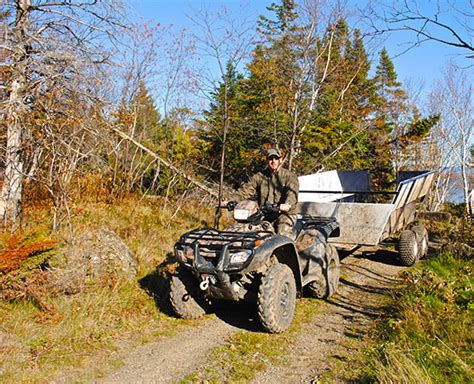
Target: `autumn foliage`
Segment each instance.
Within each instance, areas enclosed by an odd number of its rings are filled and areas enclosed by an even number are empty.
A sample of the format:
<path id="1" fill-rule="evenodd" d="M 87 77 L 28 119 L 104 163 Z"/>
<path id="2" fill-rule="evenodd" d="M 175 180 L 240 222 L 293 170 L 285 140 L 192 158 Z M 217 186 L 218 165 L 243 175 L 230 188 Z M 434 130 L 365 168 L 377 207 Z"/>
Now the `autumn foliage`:
<path id="1" fill-rule="evenodd" d="M 5 243 L 5 247 L 0 254 L 0 274 L 4 274 L 19 268 L 24 260 L 39 253 L 52 249 L 57 243 L 57 242 L 50 240 L 43 240 L 29 244 L 26 244 L 19 234 L 17 234 L 10 237 Z"/>

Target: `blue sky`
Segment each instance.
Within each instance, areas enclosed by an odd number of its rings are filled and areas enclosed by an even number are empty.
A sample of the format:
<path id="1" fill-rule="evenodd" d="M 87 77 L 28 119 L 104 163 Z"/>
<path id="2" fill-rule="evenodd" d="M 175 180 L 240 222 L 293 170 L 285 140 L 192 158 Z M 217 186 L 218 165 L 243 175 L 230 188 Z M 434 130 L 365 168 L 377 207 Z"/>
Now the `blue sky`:
<path id="1" fill-rule="evenodd" d="M 427 42 L 401 55 L 406 48 L 409 41 L 413 41 L 413 36 L 405 32 L 398 32 L 384 38 L 384 41 L 380 41 L 380 50 L 384 45 L 392 57 L 399 79 L 403 82 L 411 82 L 425 86 L 422 93 L 428 92 L 433 80 L 441 77 L 443 68 L 449 60 L 455 60 L 460 66 L 467 66 L 470 60 L 464 58 L 466 51 L 435 42 Z M 205 1 L 197 0 L 129 0 L 128 2 L 137 14 L 145 20 L 159 22 L 164 25 L 172 24 L 177 28 L 192 28 L 192 24 L 186 16 L 194 13 L 204 5 L 211 9 L 218 9 L 223 6 L 236 13 L 240 8 L 256 19 L 261 14 L 268 13 L 266 7 L 271 4 L 273 0 L 255 0 L 251 1 L 241 0 L 209 0 Z M 423 0 L 418 2 L 422 10 L 427 12 L 438 3 L 437 1 Z M 459 0 L 454 3 L 473 13 L 468 0 Z M 444 19 L 454 24 L 455 14 L 448 12 L 442 15 Z M 360 6 L 361 2 L 352 0 L 348 2 Z M 438 1 L 442 6 L 447 6 L 446 1 Z"/>

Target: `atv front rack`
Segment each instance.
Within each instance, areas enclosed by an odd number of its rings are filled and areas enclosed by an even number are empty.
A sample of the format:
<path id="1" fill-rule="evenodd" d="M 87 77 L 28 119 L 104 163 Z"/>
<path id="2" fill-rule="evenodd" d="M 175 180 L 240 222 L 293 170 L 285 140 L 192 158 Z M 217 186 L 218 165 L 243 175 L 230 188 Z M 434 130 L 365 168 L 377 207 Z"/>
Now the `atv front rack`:
<path id="1" fill-rule="evenodd" d="M 181 236 L 180 240 L 175 245 L 179 247 L 194 247 L 198 245 L 202 255 L 209 257 L 215 257 L 222 252 L 223 248 L 226 248 L 230 251 L 253 249 L 260 242 L 273 235 L 273 233 L 269 231 L 241 232 L 229 231 L 221 231 L 210 228 L 198 228 L 187 233 Z"/>
<path id="2" fill-rule="evenodd" d="M 174 251 L 177 258 L 191 266 L 191 264 L 202 272 L 207 273 L 213 273 L 217 270 L 223 271 L 229 269 L 237 269 L 229 265 L 230 255 L 237 252 L 248 251 L 253 253 L 253 249 L 275 233 L 268 231 L 241 232 L 229 231 L 221 231 L 210 228 L 198 228 L 187 233 L 181 236 L 180 240 L 175 244 Z"/>

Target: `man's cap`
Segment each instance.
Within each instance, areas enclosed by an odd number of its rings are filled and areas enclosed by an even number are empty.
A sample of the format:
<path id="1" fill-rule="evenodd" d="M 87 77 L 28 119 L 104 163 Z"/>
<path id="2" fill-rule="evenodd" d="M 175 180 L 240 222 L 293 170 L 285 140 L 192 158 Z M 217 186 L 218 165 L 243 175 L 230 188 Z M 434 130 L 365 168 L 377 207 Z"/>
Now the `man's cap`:
<path id="1" fill-rule="evenodd" d="M 266 154 L 267 159 L 273 156 L 280 158 L 282 157 L 280 150 L 277 148 L 272 148 L 267 150 L 267 156 Z"/>

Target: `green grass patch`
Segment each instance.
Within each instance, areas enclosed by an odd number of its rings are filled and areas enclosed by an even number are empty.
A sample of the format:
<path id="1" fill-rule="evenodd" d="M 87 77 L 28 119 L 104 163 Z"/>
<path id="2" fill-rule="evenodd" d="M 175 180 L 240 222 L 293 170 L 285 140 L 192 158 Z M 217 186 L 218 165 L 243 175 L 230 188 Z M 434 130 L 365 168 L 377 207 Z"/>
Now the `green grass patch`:
<path id="1" fill-rule="evenodd" d="M 405 284 L 395 292 L 393 313 L 380 326 L 376 335 L 378 340 L 382 340 L 382 344 L 375 348 L 368 359 L 367 372 L 358 382 L 370 382 L 391 383 L 395 382 L 416 383 L 472 383 L 474 378 L 473 336 L 472 331 L 474 327 L 473 262 L 472 258 L 461 258 L 449 253 L 444 253 L 404 273 Z"/>

